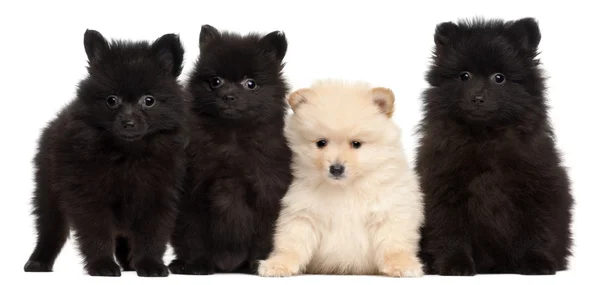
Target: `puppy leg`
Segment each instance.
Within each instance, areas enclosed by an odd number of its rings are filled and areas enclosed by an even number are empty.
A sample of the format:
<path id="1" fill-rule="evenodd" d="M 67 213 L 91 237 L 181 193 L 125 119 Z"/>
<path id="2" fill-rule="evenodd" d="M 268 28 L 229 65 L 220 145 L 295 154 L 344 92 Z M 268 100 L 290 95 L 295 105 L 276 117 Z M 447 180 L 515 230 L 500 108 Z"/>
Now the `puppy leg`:
<path id="1" fill-rule="evenodd" d="M 36 217 L 36 227 L 38 235 L 36 247 L 24 267 L 25 272 L 51 272 L 55 260 L 65 243 L 69 233 L 69 229 L 64 214 L 60 209 L 55 197 L 48 196 L 48 189 L 41 189 L 47 186 L 45 181 L 38 179 L 38 189 L 34 201 L 34 214 Z"/>
<path id="2" fill-rule="evenodd" d="M 384 219 L 375 228 L 372 240 L 376 251 L 376 256 L 380 272 L 387 276 L 398 277 L 418 277 L 423 275 L 423 267 L 421 262 L 417 255 L 418 253 L 419 236 L 418 223 L 416 223 L 419 219 L 414 218 L 402 219 L 398 214 Z"/>
<path id="3" fill-rule="evenodd" d="M 318 236 L 315 230 L 314 222 L 309 216 L 296 212 L 292 212 L 284 208 L 277 222 L 276 231 L 274 238 L 274 249 L 267 260 L 259 261 L 258 274 L 262 276 L 282 277 L 300 274 L 311 260 L 313 253 L 319 243 Z"/>
<path id="4" fill-rule="evenodd" d="M 162 201 L 153 207 L 149 208 L 154 210 L 142 217 L 138 220 L 134 221 L 131 234 L 132 248 L 132 264 L 138 276 L 145 277 L 165 277 L 169 275 L 169 272 L 163 261 L 164 254 L 166 250 L 166 246 L 173 228 L 175 217 L 175 212 L 171 210 L 173 207 L 161 205 Z"/>
<path id="5" fill-rule="evenodd" d="M 121 271 L 119 266 L 115 263 L 114 256 L 115 249 L 113 221 L 113 217 L 108 210 L 95 208 L 89 204 L 85 207 L 80 207 L 81 210 L 71 214 L 75 236 L 84 259 L 85 268 L 89 275 L 94 276 L 121 276 Z"/>

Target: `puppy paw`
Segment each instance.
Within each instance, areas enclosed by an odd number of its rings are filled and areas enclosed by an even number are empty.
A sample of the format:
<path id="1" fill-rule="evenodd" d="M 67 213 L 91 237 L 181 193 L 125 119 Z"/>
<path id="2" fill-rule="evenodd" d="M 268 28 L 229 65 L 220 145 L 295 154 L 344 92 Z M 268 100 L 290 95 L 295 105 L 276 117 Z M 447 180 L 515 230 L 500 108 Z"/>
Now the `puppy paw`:
<path id="1" fill-rule="evenodd" d="M 190 275 L 209 275 L 214 273 L 214 267 L 207 262 L 199 262 L 187 263 L 179 259 L 175 259 L 170 263 L 168 267 L 171 273 L 175 274 Z"/>
<path id="2" fill-rule="evenodd" d="M 437 264 L 437 271 L 439 275 L 448 276 L 473 276 L 476 274 L 476 270 L 474 262 L 471 256 L 466 253 L 456 253 L 448 257 L 440 258 Z"/>
<path id="3" fill-rule="evenodd" d="M 25 264 L 24 268 L 24 272 L 52 272 L 52 264 L 45 262 L 30 260 Z"/>
<path id="4" fill-rule="evenodd" d="M 134 265 L 138 276 L 143 277 L 165 277 L 169 275 L 169 272 L 166 266 L 161 262 L 156 261 L 152 260 L 143 260 Z"/>
<path id="5" fill-rule="evenodd" d="M 258 275 L 265 277 L 284 277 L 291 276 L 299 274 L 300 270 L 299 264 L 295 259 L 287 257 L 273 257 L 259 262 L 258 271 Z"/>
<path id="6" fill-rule="evenodd" d="M 399 254 L 390 255 L 385 257 L 381 271 L 383 274 L 392 277 L 419 277 L 424 275 L 422 263 L 420 261 L 415 255 L 411 255 L 406 253 L 401 253 Z"/>
<path id="7" fill-rule="evenodd" d="M 109 259 L 105 260 L 98 260 L 87 263 L 86 270 L 90 276 L 106 276 L 117 277 L 121 276 L 121 272 L 120 267 L 112 260 Z"/>
<path id="8" fill-rule="evenodd" d="M 518 269 L 516 270 L 518 274 L 527 275 L 552 275 L 556 274 L 557 268 L 556 263 L 549 257 L 545 254 L 537 253 L 532 253 L 527 256 L 522 263 Z"/>

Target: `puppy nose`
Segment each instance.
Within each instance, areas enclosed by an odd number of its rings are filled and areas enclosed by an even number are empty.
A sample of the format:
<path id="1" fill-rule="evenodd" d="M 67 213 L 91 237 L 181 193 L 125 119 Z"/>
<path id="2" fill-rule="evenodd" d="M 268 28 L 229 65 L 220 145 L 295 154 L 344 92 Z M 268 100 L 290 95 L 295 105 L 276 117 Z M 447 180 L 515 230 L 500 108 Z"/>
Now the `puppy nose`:
<path id="1" fill-rule="evenodd" d="M 126 120 L 121 123 L 122 124 L 122 128 L 125 129 L 130 129 L 135 127 L 135 125 L 134 121 L 130 120 Z"/>
<path id="2" fill-rule="evenodd" d="M 483 96 L 473 96 L 471 99 L 471 103 L 476 106 L 480 106 L 483 105 L 485 101 Z"/>
<path id="3" fill-rule="evenodd" d="M 236 100 L 236 97 L 232 95 L 227 95 L 223 97 L 223 100 L 227 103 L 231 103 Z"/>
<path id="4" fill-rule="evenodd" d="M 344 172 L 345 168 L 343 165 L 339 164 L 333 164 L 335 165 L 331 165 L 329 170 L 330 174 L 334 176 L 335 177 L 340 177 Z"/>

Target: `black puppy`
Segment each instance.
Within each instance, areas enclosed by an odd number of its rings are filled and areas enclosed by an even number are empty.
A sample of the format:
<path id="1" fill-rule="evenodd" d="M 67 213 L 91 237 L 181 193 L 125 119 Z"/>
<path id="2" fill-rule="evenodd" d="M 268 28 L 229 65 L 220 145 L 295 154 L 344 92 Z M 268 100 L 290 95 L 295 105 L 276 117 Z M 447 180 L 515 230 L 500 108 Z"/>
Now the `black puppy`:
<path id="1" fill-rule="evenodd" d="M 136 270 L 139 276 L 168 276 L 168 271 L 162 260 L 176 217 L 176 204 L 185 173 L 185 115 L 183 91 L 177 80 L 181 72 L 184 51 L 178 36 L 173 34 L 164 35 L 153 43 L 113 41 L 110 45 L 101 34 L 92 30 L 86 30 L 84 38 L 85 50 L 89 59 L 88 76 L 80 82 L 76 97 L 43 131 L 34 163 L 36 167 L 36 187 L 33 200 L 38 236 L 37 245 L 25 267 L 25 271 L 50 271 L 69 234 L 69 226 L 73 229 L 89 275 L 120 276 L 121 272 L 114 258 L 115 254 L 124 270 Z"/>
<path id="2" fill-rule="evenodd" d="M 537 48 L 541 38 L 539 27 L 534 19 L 527 18 L 516 21 L 484 20 L 463 21 L 457 24 L 448 22 L 437 25 L 433 63 L 426 77 L 431 86 L 424 94 L 424 116 L 420 128 L 421 135 L 416 167 L 420 176 L 426 204 L 426 222 L 423 230 L 422 257 L 430 274 L 453 275 L 471 275 L 483 273 L 551 274 L 567 268 L 567 258 L 570 254 L 571 238 L 570 228 L 572 201 L 569 179 L 561 164 L 548 118 L 545 94 L 545 83 L 539 65 Z"/>
<path id="3" fill-rule="evenodd" d="M 258 260 L 266 258 L 272 247 L 272 236 L 280 208 L 280 202 L 291 181 L 290 161 L 291 153 L 283 134 L 284 118 L 287 108 L 285 100 L 288 87 L 282 75 L 283 61 L 287 48 L 287 42 L 283 33 L 275 32 L 262 36 L 251 34 L 245 36 L 229 33 L 221 33 L 213 27 L 204 25 L 200 34 L 200 57 L 192 73 L 187 87 L 193 98 L 193 115 L 190 120 L 191 142 L 187 149 L 189 162 L 188 175 L 172 242 L 177 258 L 168 266 L 173 274 L 210 274 L 216 272 L 234 272 L 256 274 Z"/>

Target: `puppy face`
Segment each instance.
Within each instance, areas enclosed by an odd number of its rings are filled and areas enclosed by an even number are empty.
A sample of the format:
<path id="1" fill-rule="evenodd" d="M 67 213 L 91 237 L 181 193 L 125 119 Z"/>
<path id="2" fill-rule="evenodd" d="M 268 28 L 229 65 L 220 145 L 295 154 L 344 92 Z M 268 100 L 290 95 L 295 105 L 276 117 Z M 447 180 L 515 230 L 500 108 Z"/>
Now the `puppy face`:
<path id="1" fill-rule="evenodd" d="M 177 36 L 173 34 L 164 35 L 151 45 L 144 42 L 131 43 L 127 42 L 114 42 L 110 45 L 102 35 L 95 31 L 89 30 L 85 32 L 84 41 L 85 48 L 89 61 L 89 76 L 81 83 L 78 95 L 84 103 L 86 119 L 89 123 L 113 135 L 115 139 L 123 141 L 135 141 L 155 133 L 168 131 L 179 128 L 183 119 L 183 98 L 180 93 L 180 88 L 177 82 L 177 76 L 181 73 L 183 57 L 183 48 Z"/>
<path id="2" fill-rule="evenodd" d="M 284 99 L 288 89 L 282 76 L 283 60 L 287 50 L 287 41 L 284 34 L 276 31 L 263 36 L 252 34 L 244 36 L 230 33 L 221 33 L 212 26 L 204 25 L 200 35 L 200 45 L 201 55 L 190 81 L 190 92 L 195 95 L 194 107 L 197 112 L 221 119 L 233 121 L 252 121 L 271 118 L 275 114 L 279 114 L 283 112 L 285 105 Z"/>
<path id="3" fill-rule="evenodd" d="M 289 98 L 289 103 L 294 112 L 289 119 L 286 129 L 286 135 L 294 154 L 293 168 L 297 177 L 308 179 L 317 179 L 324 182 L 344 186 L 377 170 L 390 156 L 390 151 L 396 151 L 399 138 L 399 131 L 392 122 L 390 118 L 393 112 L 394 94 L 387 88 L 373 88 L 363 83 L 349 83 L 338 81 L 318 82 L 309 89 L 301 89 L 292 93 Z"/>
<path id="4" fill-rule="evenodd" d="M 535 58 L 537 54 L 537 47 L 541 37 L 537 23 L 532 19 L 523 19 L 515 22 L 489 21 L 476 20 L 472 22 L 446 23 L 438 25 L 435 36 L 436 48 L 434 58 L 434 64 L 426 77 L 433 88 L 426 95 L 426 108 L 437 114 L 444 113 L 455 119 L 472 124 L 497 125 L 518 124 L 523 120 L 529 120 L 543 113 L 544 105 L 540 73 L 537 68 L 538 62 Z"/>

